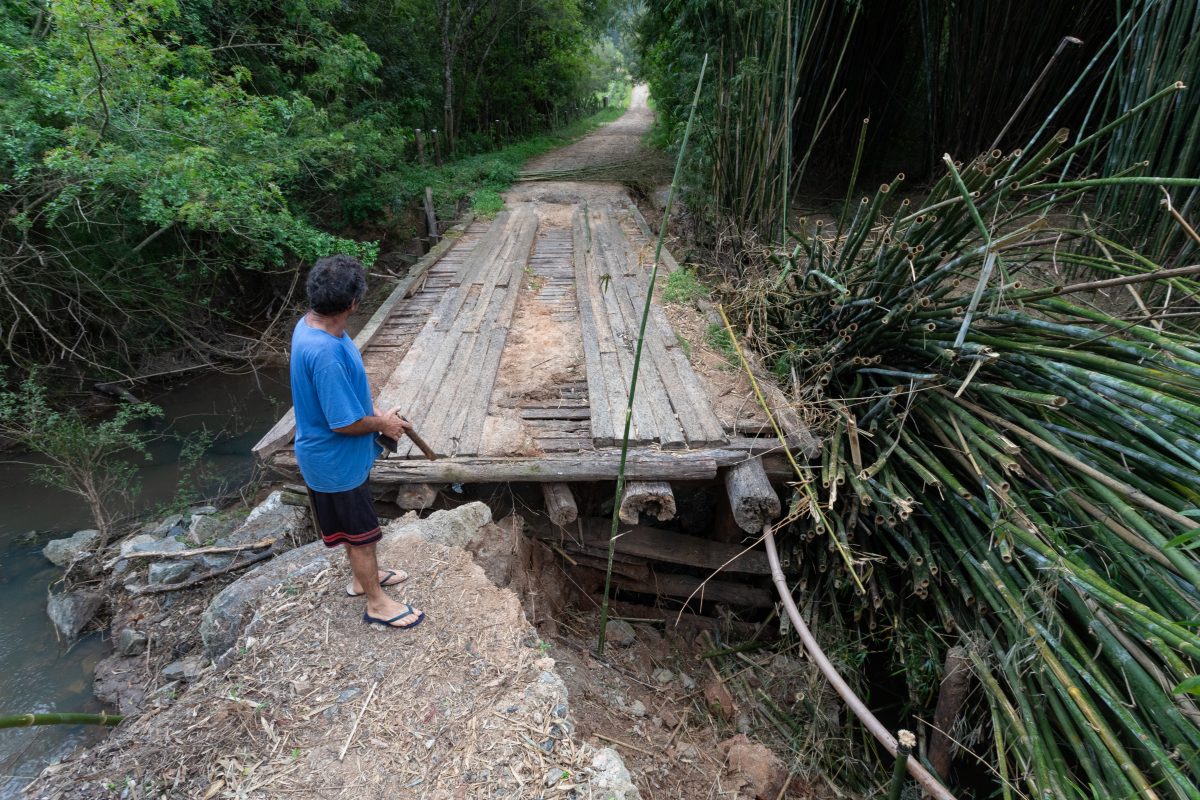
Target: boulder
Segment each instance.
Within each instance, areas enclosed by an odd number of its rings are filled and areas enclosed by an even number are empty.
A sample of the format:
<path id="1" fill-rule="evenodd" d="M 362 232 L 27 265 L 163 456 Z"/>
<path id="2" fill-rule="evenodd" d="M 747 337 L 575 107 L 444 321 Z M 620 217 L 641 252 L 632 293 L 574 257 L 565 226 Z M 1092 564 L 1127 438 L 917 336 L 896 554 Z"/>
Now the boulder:
<path id="1" fill-rule="evenodd" d="M 385 533 L 388 537 L 397 537 L 414 534 L 425 540 L 451 547 L 467 548 L 474 539 L 481 528 L 492 521 L 491 510 L 481 502 L 472 502 L 451 510 L 438 511 L 425 519 L 406 517 L 391 524 Z"/>
<path id="2" fill-rule="evenodd" d="M 190 509 L 189 514 L 193 516 L 193 517 L 197 515 L 212 515 L 218 513 L 218 509 L 212 505 L 205 505 Z"/>
<path id="3" fill-rule="evenodd" d="M 124 628 L 118 635 L 115 648 L 117 653 L 122 656 L 131 657 L 139 655 L 145 651 L 149 639 L 146 634 L 132 628 Z"/>
<path id="4" fill-rule="evenodd" d="M 89 551 L 97 542 L 99 538 L 99 531 L 92 529 L 78 531 L 69 538 L 53 540 L 46 544 L 42 551 L 46 558 L 57 566 L 65 568 L 83 554 Z"/>
<path id="5" fill-rule="evenodd" d="M 768 748 L 759 743 L 750 741 L 744 734 L 739 734 L 720 743 L 719 748 L 725 754 L 729 770 L 744 777 L 750 790 L 758 800 L 774 800 L 779 797 L 788 778 L 788 771 L 781 759 Z"/>
<path id="6" fill-rule="evenodd" d="M 47 612 L 60 636 L 68 641 L 73 640 L 95 615 L 103 603 L 103 597 L 99 593 L 87 591 L 73 591 L 60 594 L 51 594 L 48 601 Z"/>
<path id="7" fill-rule="evenodd" d="M 199 546 L 217 538 L 223 531 L 223 526 L 219 518 L 210 515 L 192 514 L 187 533 L 187 542 L 195 546 Z"/>
<path id="8" fill-rule="evenodd" d="M 127 538 L 120 543 L 120 556 L 127 557 L 133 553 L 154 550 L 159 543 L 159 539 L 149 534 L 141 534 Z"/>
<path id="9" fill-rule="evenodd" d="M 202 614 L 200 630 L 206 656 L 223 664 L 223 657 L 236 643 L 243 629 L 253 616 L 260 597 L 266 592 L 290 579 L 313 575 L 334 565 L 329 550 L 319 541 L 292 550 L 252 570 L 228 586 L 217 595 Z"/>
<path id="10" fill-rule="evenodd" d="M 188 560 L 169 560 L 152 563 L 148 571 L 148 581 L 152 584 L 172 584 L 181 582 L 195 569 L 195 562 Z"/>

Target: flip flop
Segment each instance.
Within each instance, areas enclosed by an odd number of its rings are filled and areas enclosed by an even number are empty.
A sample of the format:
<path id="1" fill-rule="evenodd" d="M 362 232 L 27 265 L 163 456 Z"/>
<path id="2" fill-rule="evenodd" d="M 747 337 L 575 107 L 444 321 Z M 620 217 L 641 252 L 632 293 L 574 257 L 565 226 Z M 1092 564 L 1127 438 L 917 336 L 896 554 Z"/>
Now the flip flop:
<path id="1" fill-rule="evenodd" d="M 397 585 L 404 582 L 409 578 L 408 574 L 401 570 L 391 570 L 389 569 L 380 581 L 380 587 L 388 587 Z M 354 592 L 351 587 L 346 587 L 346 595 L 350 597 L 361 597 L 366 593 Z"/>
<path id="2" fill-rule="evenodd" d="M 395 629 L 407 630 L 415 627 L 421 623 L 425 618 L 424 612 L 416 612 L 409 604 L 402 604 L 408 610 L 390 619 L 377 618 L 372 616 L 368 613 L 364 611 L 363 618 L 363 622 L 369 624 L 376 624 Z M 397 625 L 394 623 L 411 617 L 416 617 L 415 621 L 402 625 Z"/>

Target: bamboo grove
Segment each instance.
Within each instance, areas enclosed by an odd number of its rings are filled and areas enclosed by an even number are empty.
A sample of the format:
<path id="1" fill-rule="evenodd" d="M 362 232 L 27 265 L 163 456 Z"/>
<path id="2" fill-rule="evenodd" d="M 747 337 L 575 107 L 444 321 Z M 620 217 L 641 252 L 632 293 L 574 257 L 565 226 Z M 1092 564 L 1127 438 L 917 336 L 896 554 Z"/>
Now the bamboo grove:
<path id="1" fill-rule="evenodd" d="M 1140 0 L 1094 3 L 1081 0 L 970 2 L 934 0 L 877 3 L 830 0 L 669 0 L 648 5 L 639 23 L 641 67 L 661 112 L 664 137 L 678 140 L 702 54 L 713 53 L 715 72 L 703 99 L 690 167 L 696 191 L 691 200 L 703 232 L 743 234 L 751 230 L 779 241 L 800 193 L 815 208 L 864 176 L 887 176 L 902 170 L 921 182 L 938 175 L 941 152 L 968 153 L 1018 146 L 1065 126 L 1083 135 L 1176 80 L 1191 84 L 1200 67 L 1200 10 L 1195 3 Z M 1150 175 L 1200 175 L 1200 94 L 1192 92 L 1155 107 L 1099 146 L 1081 149 L 1061 165 L 1066 174 L 1108 173 L 1139 160 L 1150 160 Z M 1162 260 L 1183 258 L 1194 246 L 1176 225 L 1158 213 L 1159 194 L 1152 186 L 1102 186 L 1090 197 L 1110 236 Z M 1179 209 L 1194 209 L 1200 193 L 1188 188 L 1175 197 Z"/>
<path id="2" fill-rule="evenodd" d="M 1176 97 L 1184 87 L 1174 83 L 1076 142 L 1062 129 L 1025 151 L 992 151 L 964 165 L 945 157 L 942 175 L 924 195 L 901 197 L 904 175 L 880 187 L 836 220 L 794 233 L 794 247 L 734 307 L 758 348 L 811 404 L 826 411 L 828 433 L 819 461 L 804 468 L 793 487 L 791 549 L 814 603 L 861 634 L 867 648 L 892 651 L 909 691 L 901 713 L 930 720 L 941 658 L 950 642 L 965 646 L 980 690 L 951 735 L 972 745 L 958 752 L 959 775 L 987 774 L 992 791 L 1003 797 L 1199 797 L 1200 793 L 1200 710 L 1196 694 L 1200 644 L 1200 349 L 1194 347 L 1200 265 L 1170 269 L 1098 232 L 1081 218 L 1055 212 L 1115 186 L 1154 187 L 1161 196 L 1194 188 L 1200 180 L 1146 177 L 1142 161 L 1105 178 L 1059 181 L 1063 164 Z M 1162 211 L 1187 237 L 1198 238 L 1184 219 Z"/>

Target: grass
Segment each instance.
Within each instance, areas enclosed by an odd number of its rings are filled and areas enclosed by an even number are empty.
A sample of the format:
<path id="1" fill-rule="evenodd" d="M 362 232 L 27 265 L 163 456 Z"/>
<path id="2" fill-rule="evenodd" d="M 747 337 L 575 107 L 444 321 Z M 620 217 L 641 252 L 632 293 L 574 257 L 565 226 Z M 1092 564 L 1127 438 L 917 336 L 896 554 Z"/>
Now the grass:
<path id="1" fill-rule="evenodd" d="M 697 300 L 708 296 L 709 292 L 697 276 L 694 270 L 688 267 L 683 267 L 672 273 L 665 282 L 662 299 L 665 304 L 688 305 L 693 303 Z"/>
<path id="2" fill-rule="evenodd" d="M 721 325 L 712 323 L 707 330 L 706 339 L 708 345 L 732 365 L 736 363 L 737 355 L 728 331 Z"/>

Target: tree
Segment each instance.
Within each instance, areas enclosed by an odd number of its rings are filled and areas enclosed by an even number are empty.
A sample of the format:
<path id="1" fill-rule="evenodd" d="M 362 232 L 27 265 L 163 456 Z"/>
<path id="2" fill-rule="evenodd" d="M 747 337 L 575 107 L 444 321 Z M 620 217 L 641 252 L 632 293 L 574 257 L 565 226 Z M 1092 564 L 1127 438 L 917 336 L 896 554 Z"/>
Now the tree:
<path id="1" fill-rule="evenodd" d="M 162 415 L 161 408 L 147 403 L 121 405 L 108 419 L 90 421 L 77 409 L 57 410 L 51 406 L 44 387 L 35 374 L 26 378 L 16 390 L 0 392 L 0 432 L 44 459 L 33 474 L 37 480 L 78 496 L 86 503 L 99 536 L 98 550 L 106 546 L 117 523 L 140 488 L 134 460 L 150 458 L 146 446 L 155 434 L 137 428 L 136 423 Z"/>

